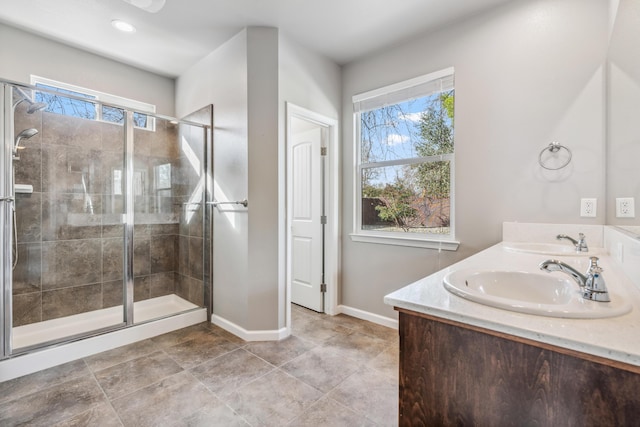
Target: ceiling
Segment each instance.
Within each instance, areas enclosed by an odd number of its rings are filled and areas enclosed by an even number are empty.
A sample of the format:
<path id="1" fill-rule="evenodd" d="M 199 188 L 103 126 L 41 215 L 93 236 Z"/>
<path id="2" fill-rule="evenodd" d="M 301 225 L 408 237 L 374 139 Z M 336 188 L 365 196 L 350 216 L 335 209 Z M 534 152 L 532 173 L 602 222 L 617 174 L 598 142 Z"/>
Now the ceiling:
<path id="1" fill-rule="evenodd" d="M 381 49 L 386 48 L 419 34 L 424 33 L 512 0 L 166 0 L 165 6 L 156 13 L 149 13 L 122 0 L 0 0 L 0 22 L 16 27 L 159 74 L 175 78 L 246 26 L 273 26 L 298 43 L 322 54 L 341 65 Z M 132 23 L 138 30 L 132 34 L 119 33 L 111 27 L 112 19 L 120 19 Z"/>

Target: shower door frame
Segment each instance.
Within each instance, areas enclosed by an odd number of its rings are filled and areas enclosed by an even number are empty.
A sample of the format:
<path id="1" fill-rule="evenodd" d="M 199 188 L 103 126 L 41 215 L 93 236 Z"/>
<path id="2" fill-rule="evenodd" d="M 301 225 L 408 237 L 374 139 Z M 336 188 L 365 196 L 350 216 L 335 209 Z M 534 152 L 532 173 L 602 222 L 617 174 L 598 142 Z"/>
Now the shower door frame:
<path id="1" fill-rule="evenodd" d="M 2 140 L 0 147 L 0 163 L 3 171 L 0 175 L 0 198 L 11 198 L 0 202 L 0 318 L 2 322 L 0 329 L 0 361 L 63 344 L 103 334 L 205 308 L 208 320 L 210 320 L 212 307 L 211 276 L 212 264 L 210 260 L 213 248 L 211 212 L 212 189 L 210 180 L 212 176 L 212 148 L 213 106 L 210 106 L 210 125 L 187 120 L 176 120 L 180 124 L 199 127 L 203 133 L 203 162 L 201 171 L 205 176 L 201 202 L 203 211 L 203 299 L 200 307 L 169 315 L 161 316 L 144 322 L 134 323 L 134 237 L 135 215 L 134 172 L 134 121 L 133 114 L 137 111 L 127 107 L 120 107 L 126 112 L 124 123 L 123 179 L 124 203 L 122 216 L 123 220 L 123 313 L 122 322 L 93 330 L 17 349 L 12 348 L 13 313 L 12 292 L 13 285 L 12 252 L 12 209 L 15 209 L 15 195 L 10 176 L 13 170 L 12 144 L 14 115 L 12 106 L 13 98 L 13 86 L 34 90 L 39 90 L 34 87 L 0 79 L 0 136 Z M 172 121 L 177 119 L 155 114 L 142 112 L 150 117 Z M 66 97 L 82 99 L 66 93 Z M 104 105 L 99 100 L 95 102 Z"/>
<path id="2" fill-rule="evenodd" d="M 14 197 L 7 171 L 11 171 L 12 163 L 11 147 L 5 142 L 10 140 L 12 136 L 11 130 L 13 126 L 11 102 L 12 101 L 11 92 L 7 90 L 8 85 L 3 82 L 0 85 L 0 129 L 0 136 L 2 140 L 0 147 L 0 164 L 4 173 L 0 173 L 0 198 L 5 198 L 0 203 L 0 313 L 2 324 L 0 331 L 0 360 L 7 358 L 11 355 L 12 302 L 12 287 L 4 284 L 11 283 L 13 279 L 10 252 L 11 254 L 11 227 L 12 209 L 14 209 L 14 201 L 5 199 Z M 9 114 L 5 114 L 8 110 Z"/>

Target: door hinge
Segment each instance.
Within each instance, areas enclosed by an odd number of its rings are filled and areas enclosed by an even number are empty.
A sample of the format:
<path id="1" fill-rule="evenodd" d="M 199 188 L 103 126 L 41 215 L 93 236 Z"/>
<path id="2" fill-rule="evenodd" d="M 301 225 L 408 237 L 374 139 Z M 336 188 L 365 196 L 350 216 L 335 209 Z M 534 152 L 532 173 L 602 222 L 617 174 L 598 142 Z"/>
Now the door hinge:
<path id="1" fill-rule="evenodd" d="M 321 147 L 321 156 L 326 156 L 327 154 L 327 147 Z"/>
<path id="2" fill-rule="evenodd" d="M 322 293 L 326 293 L 327 291 L 327 284 L 322 283 L 320 286 L 320 289 Z"/>
<path id="3" fill-rule="evenodd" d="M 327 223 L 327 217 L 326 215 L 322 215 L 320 219 L 322 225 L 326 225 Z"/>

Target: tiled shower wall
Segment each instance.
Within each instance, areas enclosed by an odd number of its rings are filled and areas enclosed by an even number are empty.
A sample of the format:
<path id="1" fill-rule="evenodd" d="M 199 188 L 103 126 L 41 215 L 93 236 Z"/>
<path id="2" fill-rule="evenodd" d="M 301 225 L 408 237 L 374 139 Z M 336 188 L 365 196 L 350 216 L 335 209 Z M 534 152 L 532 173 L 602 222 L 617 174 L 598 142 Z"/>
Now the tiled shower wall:
<path id="1" fill-rule="evenodd" d="M 16 194 L 18 250 L 18 263 L 14 271 L 13 292 L 13 311 L 14 327 L 118 305 L 123 302 L 123 229 L 120 220 L 123 209 L 122 183 L 124 134 L 123 126 L 43 112 L 27 115 L 20 104 L 16 112 L 15 133 L 28 128 L 37 128 L 40 134 L 21 142 L 20 160 L 15 162 L 16 183 L 33 185 L 33 194 Z M 157 120 L 155 131 L 135 129 L 134 183 L 135 207 L 134 248 L 134 300 L 138 301 L 174 293 L 198 305 L 203 305 L 202 258 L 202 215 L 200 205 L 182 205 L 193 198 L 200 176 L 193 159 L 202 162 L 202 138 L 194 140 L 200 129 Z M 170 186 L 158 187 L 158 169 L 159 165 L 170 165 Z"/>

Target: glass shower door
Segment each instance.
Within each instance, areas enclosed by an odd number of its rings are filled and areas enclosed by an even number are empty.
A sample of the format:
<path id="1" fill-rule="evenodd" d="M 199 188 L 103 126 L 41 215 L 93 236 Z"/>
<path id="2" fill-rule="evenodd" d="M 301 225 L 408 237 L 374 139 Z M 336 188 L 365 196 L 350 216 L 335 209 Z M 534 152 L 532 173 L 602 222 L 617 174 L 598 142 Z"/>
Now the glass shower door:
<path id="1" fill-rule="evenodd" d="M 13 87 L 7 95 L 12 97 L 10 111 L 5 111 L 13 130 L 14 151 L 10 178 L 15 182 L 15 207 L 12 296 L 12 347 L 15 352 L 41 344 L 123 325 L 123 264 L 122 187 L 118 173 L 124 169 L 124 131 L 122 125 L 94 120 L 85 113 L 100 107 L 97 103 L 81 101 L 83 108 L 73 107 L 72 99 L 60 96 L 49 104 L 37 104 L 33 90 Z"/>
<path id="2" fill-rule="evenodd" d="M 205 135 L 203 127 L 173 121 L 159 117 L 151 118 L 155 122 L 152 130 L 134 128 L 134 157 L 132 179 L 132 195 L 134 206 L 134 307 L 133 323 L 140 323 L 204 306 L 204 258 L 203 214 L 205 182 L 204 173 L 204 163 Z"/>

